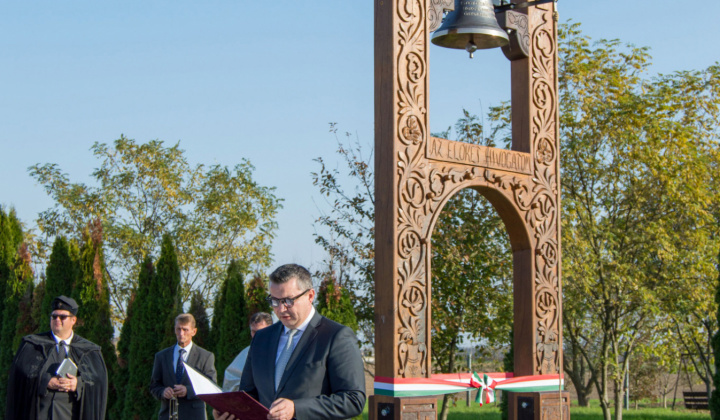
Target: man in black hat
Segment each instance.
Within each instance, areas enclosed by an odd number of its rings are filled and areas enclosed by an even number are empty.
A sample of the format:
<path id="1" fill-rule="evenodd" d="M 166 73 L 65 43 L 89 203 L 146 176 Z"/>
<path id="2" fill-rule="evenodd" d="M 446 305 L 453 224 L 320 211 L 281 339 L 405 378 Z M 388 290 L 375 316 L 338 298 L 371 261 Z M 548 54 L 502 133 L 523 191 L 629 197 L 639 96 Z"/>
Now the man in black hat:
<path id="1" fill-rule="evenodd" d="M 9 373 L 9 383 L 7 397 L 6 420 L 101 420 L 105 418 L 108 382 L 106 367 L 99 346 L 73 333 L 73 328 L 77 321 L 78 306 L 75 300 L 64 295 L 53 299 L 50 320 L 51 331 L 24 337 L 16 354 Z M 77 375 L 67 373 L 64 377 L 57 374 L 58 368 L 66 358 L 71 359 L 77 367 Z"/>

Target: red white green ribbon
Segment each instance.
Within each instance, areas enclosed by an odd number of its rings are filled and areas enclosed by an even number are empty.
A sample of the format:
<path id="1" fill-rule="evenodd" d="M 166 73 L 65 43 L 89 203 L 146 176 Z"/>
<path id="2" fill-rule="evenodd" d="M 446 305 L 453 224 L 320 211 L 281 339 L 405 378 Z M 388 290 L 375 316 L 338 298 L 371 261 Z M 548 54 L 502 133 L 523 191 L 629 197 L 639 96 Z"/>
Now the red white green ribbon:
<path id="1" fill-rule="evenodd" d="M 489 404 L 495 402 L 495 394 L 494 390 L 498 383 L 491 377 L 486 374 L 481 378 L 475 371 L 471 377 L 470 382 L 470 386 L 479 389 L 476 398 L 476 402 L 481 406 L 485 403 Z M 484 400 L 482 397 L 483 393 L 485 396 Z"/>
<path id="2" fill-rule="evenodd" d="M 433 375 L 429 378 L 399 378 L 375 377 L 375 394 L 397 397 L 416 396 L 429 396 L 447 394 L 467 391 L 471 389 L 479 389 L 477 402 L 481 404 L 493 402 L 495 398 L 495 390 L 501 390 L 515 392 L 528 392 L 551 391 L 562 389 L 565 380 L 559 375 L 538 375 L 514 377 L 512 373 L 487 373 L 482 376 L 476 373 L 460 373 L 456 374 L 441 374 Z"/>

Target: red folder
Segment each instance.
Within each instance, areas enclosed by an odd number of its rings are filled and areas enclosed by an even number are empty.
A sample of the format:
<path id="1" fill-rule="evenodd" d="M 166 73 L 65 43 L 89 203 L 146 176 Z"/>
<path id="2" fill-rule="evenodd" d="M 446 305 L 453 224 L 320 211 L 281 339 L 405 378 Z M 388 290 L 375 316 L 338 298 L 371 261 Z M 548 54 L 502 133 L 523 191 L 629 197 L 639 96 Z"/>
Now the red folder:
<path id="1" fill-rule="evenodd" d="M 236 419 L 247 420 L 266 420 L 269 410 L 245 392 L 243 391 L 230 392 L 211 394 L 200 394 L 196 396 L 221 413 L 227 412 L 234 415 Z"/>

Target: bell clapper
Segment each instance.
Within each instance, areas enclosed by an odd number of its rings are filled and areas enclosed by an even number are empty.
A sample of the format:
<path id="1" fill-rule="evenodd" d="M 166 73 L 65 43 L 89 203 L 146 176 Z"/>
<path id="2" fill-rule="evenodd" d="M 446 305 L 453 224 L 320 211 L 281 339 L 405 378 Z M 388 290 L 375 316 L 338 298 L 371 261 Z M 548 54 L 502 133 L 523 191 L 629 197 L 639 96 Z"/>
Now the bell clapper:
<path id="1" fill-rule="evenodd" d="M 473 59 L 473 53 L 477 50 L 477 46 L 471 39 L 467 44 L 465 48 L 468 53 L 469 51 L 469 58 Z"/>

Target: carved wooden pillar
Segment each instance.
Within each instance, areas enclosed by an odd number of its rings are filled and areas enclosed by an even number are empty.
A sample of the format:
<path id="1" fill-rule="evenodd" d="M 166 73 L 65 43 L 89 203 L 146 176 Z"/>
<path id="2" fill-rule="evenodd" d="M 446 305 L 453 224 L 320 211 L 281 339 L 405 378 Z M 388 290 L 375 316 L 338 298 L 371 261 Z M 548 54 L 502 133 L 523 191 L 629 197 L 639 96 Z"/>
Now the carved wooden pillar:
<path id="1" fill-rule="evenodd" d="M 375 0 L 375 177 L 376 257 L 375 348 L 376 376 L 388 378 L 426 378 L 432 374 L 430 352 L 431 300 L 431 236 L 437 218 L 447 200 L 464 188 L 475 188 L 491 202 L 504 222 L 510 238 L 514 258 L 515 376 L 560 373 L 561 321 L 558 127 L 556 25 L 552 3 L 504 13 L 503 27 L 514 29 L 511 45 L 503 50 L 511 61 L 513 128 L 512 150 L 497 149 L 431 137 L 428 121 L 428 34 L 439 25 L 443 8 L 451 8 L 454 0 Z M 428 418 L 427 400 L 377 395 L 370 399 L 370 418 Z"/>

